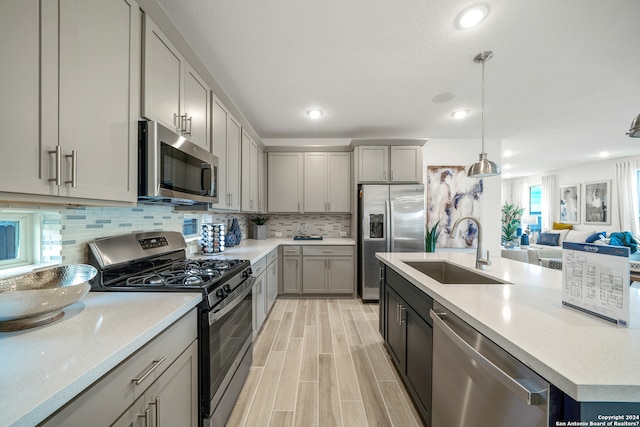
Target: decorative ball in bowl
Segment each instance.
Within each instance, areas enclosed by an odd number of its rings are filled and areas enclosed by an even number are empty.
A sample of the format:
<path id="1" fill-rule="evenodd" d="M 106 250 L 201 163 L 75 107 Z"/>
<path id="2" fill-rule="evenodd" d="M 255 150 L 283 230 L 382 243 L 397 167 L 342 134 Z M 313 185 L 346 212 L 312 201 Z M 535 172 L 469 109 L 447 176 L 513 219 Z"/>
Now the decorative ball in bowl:
<path id="1" fill-rule="evenodd" d="M 61 318 L 64 314 L 61 309 L 79 300 L 90 290 L 91 286 L 88 282 L 97 274 L 97 270 L 92 266 L 83 264 L 75 264 L 71 265 L 60 266 L 16 276 L 0 279 L 0 331 L 17 330 L 42 325 Z"/>

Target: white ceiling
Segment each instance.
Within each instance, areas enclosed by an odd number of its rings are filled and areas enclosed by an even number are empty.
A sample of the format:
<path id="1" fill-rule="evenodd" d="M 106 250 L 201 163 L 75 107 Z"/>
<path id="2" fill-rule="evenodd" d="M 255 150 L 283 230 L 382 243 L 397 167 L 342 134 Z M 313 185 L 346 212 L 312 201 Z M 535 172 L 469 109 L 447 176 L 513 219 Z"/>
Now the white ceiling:
<path id="1" fill-rule="evenodd" d="M 465 0 L 157 0 L 221 86 L 225 89 L 265 143 L 274 138 L 338 138 L 345 142 L 353 138 L 480 138 L 481 130 L 481 65 L 472 62 L 475 55 L 484 50 L 493 50 L 494 58 L 486 63 L 485 137 L 502 139 L 503 150 L 513 151 L 514 157 L 500 159 L 500 153 L 489 153 L 489 158 L 501 164 L 511 164 L 510 176 L 537 174 L 598 160 L 600 151 L 608 151 L 612 157 L 640 155 L 640 140 L 625 135 L 633 118 L 640 112 L 640 0 L 479 0 L 491 8 L 488 17 L 474 29 L 457 30 L 453 21 L 463 9 L 478 2 Z M 470 116 L 462 121 L 453 120 L 449 114 L 460 107 L 472 110 Z M 321 120 L 311 121 L 304 113 L 314 106 L 325 111 Z M 434 96 L 448 92 L 455 94 L 454 100 L 443 103 L 433 102 Z M 480 153 L 479 139 L 468 150 Z"/>

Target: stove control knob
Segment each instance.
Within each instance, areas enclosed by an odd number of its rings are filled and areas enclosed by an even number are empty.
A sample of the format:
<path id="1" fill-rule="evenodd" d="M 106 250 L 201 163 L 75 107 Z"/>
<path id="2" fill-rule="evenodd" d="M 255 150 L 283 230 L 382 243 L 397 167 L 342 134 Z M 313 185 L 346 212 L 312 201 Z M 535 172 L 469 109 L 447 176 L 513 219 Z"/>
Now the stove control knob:
<path id="1" fill-rule="evenodd" d="M 216 296 L 219 298 L 223 298 L 225 295 L 224 290 L 222 289 L 218 289 L 216 292 Z"/>
<path id="2" fill-rule="evenodd" d="M 225 295 L 228 295 L 231 291 L 230 287 L 227 283 L 227 285 L 224 285 L 223 288 Z"/>

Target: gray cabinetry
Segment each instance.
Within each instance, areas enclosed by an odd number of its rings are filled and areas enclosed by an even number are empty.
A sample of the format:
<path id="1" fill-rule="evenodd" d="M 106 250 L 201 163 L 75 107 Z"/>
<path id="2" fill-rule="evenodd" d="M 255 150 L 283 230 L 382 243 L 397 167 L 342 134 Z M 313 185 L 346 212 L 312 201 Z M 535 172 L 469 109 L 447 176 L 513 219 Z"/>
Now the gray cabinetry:
<path id="1" fill-rule="evenodd" d="M 394 271 L 387 268 L 385 272 L 384 298 L 380 305 L 381 309 L 380 316 L 384 316 L 384 329 L 385 345 L 408 390 L 417 406 L 421 416 L 427 424 L 431 425 L 432 351 L 433 334 L 429 311 L 433 304 L 433 299 L 418 290 Z"/>
<path id="2" fill-rule="evenodd" d="M 423 159 L 421 146 L 408 146 L 400 145 L 398 146 L 359 146 L 357 151 L 358 153 L 358 182 L 365 183 L 421 183 L 423 178 Z"/>
<path id="3" fill-rule="evenodd" d="M 267 267 L 265 258 L 264 257 L 252 265 L 253 275 L 256 279 L 253 289 L 253 296 L 252 300 L 253 310 L 253 327 L 254 337 L 257 335 L 266 317 L 266 271 Z"/>
<path id="4" fill-rule="evenodd" d="M 278 249 L 273 249 L 267 256 L 266 288 L 266 313 L 269 313 L 277 297 L 278 293 Z"/>
<path id="5" fill-rule="evenodd" d="M 303 277 L 302 290 L 303 294 L 327 293 L 332 294 L 354 294 L 354 279 L 353 246 L 303 246 Z"/>
<path id="6" fill-rule="evenodd" d="M 302 254 L 300 246 L 281 246 L 281 260 L 282 266 L 280 278 L 281 283 L 280 288 L 282 294 L 300 294 L 302 291 Z"/>
<path id="7" fill-rule="evenodd" d="M 115 421 L 115 426 L 172 425 L 189 427 L 198 426 L 198 376 L 197 315 L 194 309 L 132 355 L 66 405 L 42 424 L 47 427 L 64 426 L 112 425 Z"/>
<path id="8" fill-rule="evenodd" d="M 212 104 L 212 152 L 219 158 L 218 177 L 218 191 L 219 203 L 211 205 L 213 209 L 239 210 L 240 206 L 241 136 L 241 128 L 239 123 L 228 111 L 221 101 L 214 97 Z"/>
<path id="9" fill-rule="evenodd" d="M 270 152 L 268 155 L 268 178 L 267 182 L 268 188 L 267 194 L 268 208 L 268 212 L 302 212 L 303 176 L 303 158 L 302 153 L 282 153 Z"/>

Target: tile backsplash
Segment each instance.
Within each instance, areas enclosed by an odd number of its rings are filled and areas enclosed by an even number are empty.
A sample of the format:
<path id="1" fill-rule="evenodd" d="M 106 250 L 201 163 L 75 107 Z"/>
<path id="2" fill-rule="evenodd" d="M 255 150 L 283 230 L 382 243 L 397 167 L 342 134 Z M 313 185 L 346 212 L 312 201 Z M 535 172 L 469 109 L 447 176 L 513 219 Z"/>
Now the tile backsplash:
<path id="1" fill-rule="evenodd" d="M 252 235 L 249 230 L 252 224 L 249 219 L 253 215 L 241 213 L 224 213 L 175 211 L 172 206 L 149 204 L 140 204 L 135 207 L 56 207 L 45 206 L 39 207 L 30 206 L 19 210 L 39 214 L 40 222 L 39 233 L 42 244 L 40 257 L 42 262 L 67 264 L 86 263 L 88 259 L 88 243 L 98 238 L 133 233 L 165 230 L 170 231 L 181 231 L 185 216 L 197 216 L 200 222 L 225 223 L 229 225 L 234 217 L 238 219 L 244 240 Z M 299 224 L 306 222 L 309 234 L 319 234 L 325 237 L 340 237 L 340 232 L 345 232 L 347 236 L 351 236 L 351 214 L 260 214 L 270 218 L 267 223 L 268 237 L 274 237 L 276 232 L 281 232 L 283 237 L 292 237 L 297 234 Z M 187 239 L 196 251 L 197 240 Z"/>

